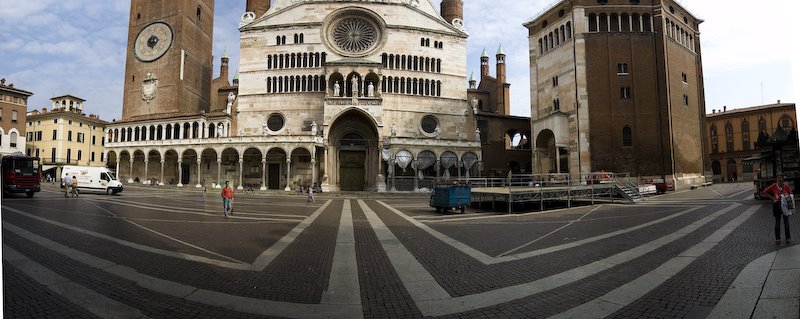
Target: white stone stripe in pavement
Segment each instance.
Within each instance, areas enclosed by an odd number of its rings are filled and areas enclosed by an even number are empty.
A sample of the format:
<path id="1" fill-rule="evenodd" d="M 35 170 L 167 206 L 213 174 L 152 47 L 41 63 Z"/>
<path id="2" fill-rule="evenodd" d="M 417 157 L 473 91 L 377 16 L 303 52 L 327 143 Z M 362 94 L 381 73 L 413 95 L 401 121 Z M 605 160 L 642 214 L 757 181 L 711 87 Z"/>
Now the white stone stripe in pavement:
<path id="1" fill-rule="evenodd" d="M 93 202 L 99 202 L 121 206 L 125 206 L 130 207 L 146 209 L 149 211 L 156 211 L 167 212 L 171 214 L 176 214 L 217 217 L 221 215 L 218 209 L 211 209 L 189 208 L 180 210 L 176 210 L 175 207 L 163 205 L 147 203 L 131 203 L 120 200 L 98 199 L 84 199 L 82 200 Z M 242 217 L 242 215 L 253 215 L 253 212 L 242 212 L 241 214 L 237 213 L 237 219 L 256 220 L 263 220 L 295 222 L 299 219 L 304 219 L 308 217 L 301 215 L 271 214 L 263 215 L 256 215 L 260 217 Z"/>
<path id="2" fill-rule="evenodd" d="M 333 303 L 329 304 L 303 304 L 268 300 L 237 296 L 225 293 L 207 290 L 143 274 L 129 267 L 121 265 L 96 257 L 29 232 L 3 221 L 3 228 L 46 248 L 91 267 L 99 269 L 127 280 L 135 282 L 142 287 L 160 293 L 209 305 L 227 308 L 236 311 L 271 316 L 298 318 L 363 318 L 363 309 L 360 303 L 360 298 L 358 304 Z M 343 273 L 357 273 L 357 268 L 330 273 L 329 284 L 345 281 L 336 277 Z M 346 250 L 349 248 L 340 246 L 337 239 L 337 250 Z M 356 267 L 355 263 L 342 264 L 349 267 Z M 347 246 L 346 241 L 340 245 Z M 355 292 L 360 297 L 361 293 Z"/>
<path id="3" fill-rule="evenodd" d="M 351 202 L 345 199 L 336 240 L 336 246 L 333 258 L 330 279 L 328 285 L 328 290 L 323 293 L 321 303 L 326 304 L 334 304 L 361 305 L 361 297 L 355 245 L 355 241 Z"/>
<path id="4" fill-rule="evenodd" d="M 450 295 L 436 281 L 433 277 L 400 242 L 376 214 L 373 210 L 367 206 L 363 200 L 358 200 L 358 203 L 366 217 L 382 247 L 405 287 L 411 295 L 412 299 L 418 303 L 425 300 L 434 300 L 449 299 Z"/>
<path id="5" fill-rule="evenodd" d="M 708 318 L 713 319 L 760 318 L 800 318 L 800 244 L 767 254 L 753 261 L 743 269 L 714 308 Z"/>
<path id="6" fill-rule="evenodd" d="M 438 316 L 464 312 L 496 305 L 554 289 L 588 277 L 647 254 L 686 236 L 708 223 L 736 208 L 742 204 L 733 204 L 680 229 L 672 233 L 634 248 L 594 262 L 541 279 L 530 282 L 474 294 L 456 297 L 450 296 L 433 277 L 386 227 L 375 213 L 361 201 L 358 201 L 367 216 L 368 220 L 379 236 L 384 249 L 407 290 L 422 313 L 427 316 Z"/>
<path id="7" fill-rule="evenodd" d="M 80 307 L 102 318 L 149 318 L 138 309 L 126 305 L 109 298 L 77 283 L 73 282 L 38 263 L 19 253 L 9 246 L 3 245 L 3 259 L 28 276 L 48 289 L 61 296 Z"/>
<path id="8" fill-rule="evenodd" d="M 264 269 L 282 252 L 312 223 L 317 219 L 320 215 L 330 204 L 332 200 L 328 200 L 318 209 L 311 215 L 305 219 L 288 233 L 282 237 L 279 241 L 275 243 L 260 255 L 256 259 L 252 265 L 252 270 L 260 271 Z"/>
<path id="9" fill-rule="evenodd" d="M 104 234 L 87 230 L 37 216 L 9 207 L 3 208 L 16 213 L 34 219 L 73 231 L 98 238 L 116 243 L 120 245 L 125 246 L 139 250 L 170 257 L 180 259 L 203 263 L 220 267 L 242 270 L 248 270 L 252 267 L 250 264 L 225 261 L 189 254 L 170 251 L 143 245 L 120 239 Z M 3 227 L 25 238 L 30 239 L 37 235 L 4 221 Z"/>
<path id="10" fill-rule="evenodd" d="M 739 226 L 754 214 L 761 206 L 751 206 L 743 213 L 719 229 L 702 241 L 648 273 L 611 291 L 604 295 L 586 303 L 549 318 L 553 319 L 580 318 L 598 318 L 608 316 L 639 299 L 677 274 L 701 256 L 717 245 Z"/>
<path id="11" fill-rule="evenodd" d="M 671 215 L 645 223 L 631 227 L 588 238 L 564 244 L 522 253 L 515 254 L 499 257 L 490 256 L 461 242 L 433 229 L 426 225 L 410 217 L 398 210 L 381 201 L 377 201 L 381 204 L 393 212 L 441 241 L 466 254 L 485 265 L 489 265 L 514 261 L 533 257 L 555 252 L 576 247 L 631 232 L 664 222 L 686 214 L 699 209 L 702 206 L 695 206 Z"/>

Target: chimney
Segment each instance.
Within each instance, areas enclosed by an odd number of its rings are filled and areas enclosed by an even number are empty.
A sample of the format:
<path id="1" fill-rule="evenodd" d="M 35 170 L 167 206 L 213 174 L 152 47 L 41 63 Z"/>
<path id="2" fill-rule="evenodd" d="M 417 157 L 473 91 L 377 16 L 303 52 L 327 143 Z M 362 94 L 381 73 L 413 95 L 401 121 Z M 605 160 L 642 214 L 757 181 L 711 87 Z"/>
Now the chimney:
<path id="1" fill-rule="evenodd" d="M 777 100 L 777 104 L 781 104 L 781 100 Z"/>
<path id="2" fill-rule="evenodd" d="M 712 109 L 712 114 L 715 114 L 716 113 L 716 109 Z"/>
<path id="3" fill-rule="evenodd" d="M 727 106 L 723 106 L 723 112 L 726 112 L 727 110 Z"/>

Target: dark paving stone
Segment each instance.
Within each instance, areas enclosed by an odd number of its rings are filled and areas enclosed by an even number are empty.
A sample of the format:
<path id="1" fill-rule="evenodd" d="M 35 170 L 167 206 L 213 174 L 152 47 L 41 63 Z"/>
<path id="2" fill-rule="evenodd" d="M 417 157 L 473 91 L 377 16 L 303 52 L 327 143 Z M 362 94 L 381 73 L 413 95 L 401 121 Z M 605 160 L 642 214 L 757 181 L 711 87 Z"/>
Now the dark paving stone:
<path id="1" fill-rule="evenodd" d="M 3 261 L 3 318 L 99 318 L 90 312 L 73 303 L 62 296 L 46 288 L 13 266 Z"/>

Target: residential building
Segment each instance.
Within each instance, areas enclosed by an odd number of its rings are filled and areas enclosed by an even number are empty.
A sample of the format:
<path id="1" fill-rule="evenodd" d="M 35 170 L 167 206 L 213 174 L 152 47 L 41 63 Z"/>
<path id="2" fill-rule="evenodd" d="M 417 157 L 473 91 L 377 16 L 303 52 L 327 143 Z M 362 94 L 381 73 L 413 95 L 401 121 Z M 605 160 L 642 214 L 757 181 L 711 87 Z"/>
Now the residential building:
<path id="1" fill-rule="evenodd" d="M 16 153 L 17 152 L 24 153 L 25 137 L 26 130 L 25 126 L 28 98 L 34 94 L 14 87 L 12 83 L 7 84 L 5 79 L 0 79 L 0 154 Z"/>
<path id="2" fill-rule="evenodd" d="M 728 110 L 726 106 L 720 110 L 714 109 L 711 114 L 706 114 L 706 138 L 709 142 L 706 151 L 709 161 L 707 165 L 711 170 L 714 182 L 752 180 L 758 177 L 758 167 L 753 167 L 753 161 L 747 159 L 758 157 L 760 154 L 758 142 L 777 135 L 786 134 L 793 131 L 797 131 L 796 114 L 796 107 L 794 103 L 782 103 L 778 101 L 774 104 L 762 105 Z"/>
<path id="3" fill-rule="evenodd" d="M 51 98 L 52 105 L 49 111 L 45 108 L 34 110 L 27 114 L 26 126 L 27 130 L 27 140 L 25 151 L 26 155 L 39 157 L 43 166 L 43 170 L 53 176 L 60 176 L 60 167 L 64 165 L 105 166 L 105 128 L 108 123 L 93 114 L 85 115 L 84 110 L 85 100 L 72 95 L 64 95 Z"/>

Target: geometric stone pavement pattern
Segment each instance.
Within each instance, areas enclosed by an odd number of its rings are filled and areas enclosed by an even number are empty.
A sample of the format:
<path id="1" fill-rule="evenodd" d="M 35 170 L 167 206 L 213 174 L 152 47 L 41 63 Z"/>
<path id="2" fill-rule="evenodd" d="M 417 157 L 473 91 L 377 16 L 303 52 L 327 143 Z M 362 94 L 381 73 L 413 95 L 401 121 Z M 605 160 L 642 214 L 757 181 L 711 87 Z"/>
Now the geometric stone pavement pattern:
<path id="1" fill-rule="evenodd" d="M 427 205 L 427 199 L 421 196 L 348 198 L 317 196 L 317 204 L 308 205 L 303 196 L 237 194 L 232 218 L 221 217 L 221 202 L 216 191 L 203 192 L 165 188 L 128 187 L 121 196 L 83 194 L 78 198 L 66 198 L 51 184 L 33 198 L 2 198 L 4 315 L 11 318 L 52 317 L 216 318 L 311 317 L 355 318 L 478 317 L 541 318 L 549 317 L 672 318 L 702 317 L 725 310 L 717 306 L 746 267 L 766 254 L 795 250 L 789 245 L 776 246 L 772 238 L 772 218 L 769 205 L 752 199 L 751 187 L 745 183 L 719 185 L 655 197 L 636 205 L 607 204 L 511 215 L 468 210 L 467 214 L 437 215 Z M 799 317 L 800 307 L 791 308 L 800 298 L 790 297 L 787 309 L 777 315 Z M 789 278 L 795 269 L 770 271 L 770 278 Z M 800 226 L 797 218 L 790 219 L 795 233 Z M 758 300 L 762 309 L 775 299 Z"/>

